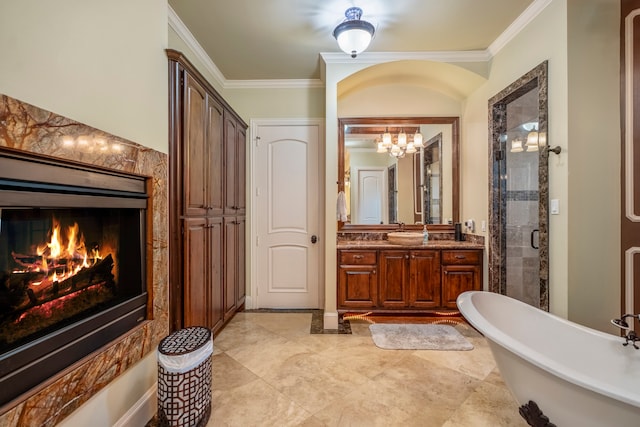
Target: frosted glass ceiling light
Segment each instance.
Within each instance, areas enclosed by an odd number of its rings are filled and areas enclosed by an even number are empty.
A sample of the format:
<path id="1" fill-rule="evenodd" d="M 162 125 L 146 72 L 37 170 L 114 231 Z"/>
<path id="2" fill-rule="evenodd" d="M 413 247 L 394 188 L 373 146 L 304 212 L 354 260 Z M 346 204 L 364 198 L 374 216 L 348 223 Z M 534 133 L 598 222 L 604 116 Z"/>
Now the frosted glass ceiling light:
<path id="1" fill-rule="evenodd" d="M 346 20 L 337 26 L 333 31 L 333 35 L 336 39 L 341 50 L 355 58 L 360 53 L 366 50 L 375 32 L 374 26 L 369 22 L 361 20 L 362 13 L 362 9 L 355 7 L 351 7 L 345 11 Z"/>

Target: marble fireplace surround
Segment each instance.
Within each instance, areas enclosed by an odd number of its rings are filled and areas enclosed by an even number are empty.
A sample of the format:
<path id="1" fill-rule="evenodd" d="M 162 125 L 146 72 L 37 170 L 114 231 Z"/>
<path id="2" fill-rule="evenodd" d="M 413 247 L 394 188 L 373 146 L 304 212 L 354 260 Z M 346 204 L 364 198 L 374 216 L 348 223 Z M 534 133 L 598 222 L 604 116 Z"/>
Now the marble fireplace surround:
<path id="1" fill-rule="evenodd" d="M 102 348 L 69 367 L 26 395 L 0 409 L 0 426 L 24 425 L 35 426 L 54 426 L 130 367 L 156 348 L 160 340 L 168 334 L 168 252 L 167 248 L 168 226 L 167 210 L 168 198 L 167 186 L 168 174 L 168 162 L 167 155 L 4 95 L 0 95 L 0 146 L 151 177 L 152 185 L 152 234 L 147 240 L 147 257 L 151 257 L 153 268 L 146 273 L 151 275 L 150 319 Z"/>

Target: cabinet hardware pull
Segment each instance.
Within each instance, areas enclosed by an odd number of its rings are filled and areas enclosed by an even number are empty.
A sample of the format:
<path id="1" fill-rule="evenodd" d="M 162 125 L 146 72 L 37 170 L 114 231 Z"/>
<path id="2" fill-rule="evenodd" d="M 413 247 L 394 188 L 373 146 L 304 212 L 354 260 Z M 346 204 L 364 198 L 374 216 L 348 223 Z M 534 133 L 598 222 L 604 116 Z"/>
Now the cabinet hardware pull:
<path id="1" fill-rule="evenodd" d="M 362 259 L 363 257 L 363 255 L 354 255 L 354 259 Z"/>
<path id="2" fill-rule="evenodd" d="M 409 255 L 405 255 L 405 259 L 409 259 Z"/>
<path id="3" fill-rule="evenodd" d="M 372 273 L 373 274 L 375 275 L 376 274 L 376 270 L 373 270 Z"/>
<path id="4" fill-rule="evenodd" d="M 456 255 L 455 258 L 458 259 L 464 259 L 467 258 L 463 255 Z"/>

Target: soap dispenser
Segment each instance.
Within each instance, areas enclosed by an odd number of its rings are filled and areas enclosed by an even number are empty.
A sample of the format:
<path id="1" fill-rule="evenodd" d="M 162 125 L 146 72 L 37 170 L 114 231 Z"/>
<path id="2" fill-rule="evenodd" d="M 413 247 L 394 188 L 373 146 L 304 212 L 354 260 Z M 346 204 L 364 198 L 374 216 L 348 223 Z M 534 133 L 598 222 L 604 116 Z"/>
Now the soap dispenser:
<path id="1" fill-rule="evenodd" d="M 427 244 L 428 242 L 429 235 L 426 224 L 425 226 L 424 224 L 423 229 L 423 244 Z"/>

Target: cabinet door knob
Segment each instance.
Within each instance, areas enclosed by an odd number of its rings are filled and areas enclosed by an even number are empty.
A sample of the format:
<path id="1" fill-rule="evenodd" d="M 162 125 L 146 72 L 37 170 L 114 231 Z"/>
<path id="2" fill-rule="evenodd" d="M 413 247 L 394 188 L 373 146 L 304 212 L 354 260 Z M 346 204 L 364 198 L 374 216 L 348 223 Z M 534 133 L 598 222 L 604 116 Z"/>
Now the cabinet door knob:
<path id="1" fill-rule="evenodd" d="M 409 255 L 405 255 L 405 259 L 409 259 Z"/>
<path id="2" fill-rule="evenodd" d="M 372 272 L 373 276 L 374 275 L 376 274 L 376 270 L 374 269 Z"/>

